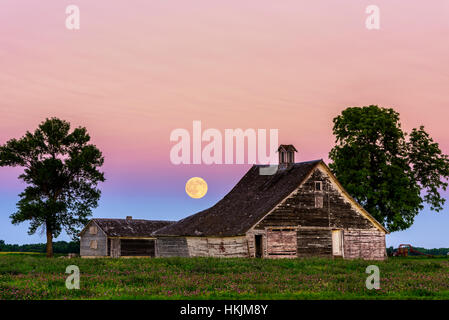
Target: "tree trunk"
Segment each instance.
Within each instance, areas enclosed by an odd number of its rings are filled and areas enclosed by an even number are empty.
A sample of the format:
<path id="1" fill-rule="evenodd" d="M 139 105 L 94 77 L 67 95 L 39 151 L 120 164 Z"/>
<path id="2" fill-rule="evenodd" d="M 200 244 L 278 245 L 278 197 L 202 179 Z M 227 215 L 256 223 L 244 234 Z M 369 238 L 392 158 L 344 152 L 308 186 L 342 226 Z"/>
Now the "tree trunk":
<path id="1" fill-rule="evenodd" d="M 46 250 L 46 254 L 47 258 L 52 258 L 53 256 L 53 247 L 52 243 L 53 237 L 52 232 L 47 225 L 46 232 L 47 237 Z"/>

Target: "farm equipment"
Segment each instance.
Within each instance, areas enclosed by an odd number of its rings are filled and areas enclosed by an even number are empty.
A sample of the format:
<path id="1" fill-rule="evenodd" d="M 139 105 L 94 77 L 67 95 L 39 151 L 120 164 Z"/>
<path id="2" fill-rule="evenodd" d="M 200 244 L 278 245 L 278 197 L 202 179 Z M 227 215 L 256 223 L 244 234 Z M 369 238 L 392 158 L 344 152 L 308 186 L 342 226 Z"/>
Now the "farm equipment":
<path id="1" fill-rule="evenodd" d="M 433 257 L 433 255 L 423 253 L 415 249 L 409 244 L 400 244 L 398 248 L 394 254 L 394 256 L 399 256 L 406 257 L 411 253 L 417 254 L 418 255 L 422 255 L 430 257 Z"/>

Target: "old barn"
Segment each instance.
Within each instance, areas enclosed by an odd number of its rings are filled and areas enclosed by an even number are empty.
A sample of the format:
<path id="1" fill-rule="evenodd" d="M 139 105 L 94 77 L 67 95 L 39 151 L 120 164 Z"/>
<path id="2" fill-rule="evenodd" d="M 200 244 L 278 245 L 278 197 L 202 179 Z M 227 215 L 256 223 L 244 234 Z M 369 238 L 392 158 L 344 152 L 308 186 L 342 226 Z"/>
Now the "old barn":
<path id="1" fill-rule="evenodd" d="M 175 223 L 171 221 L 157 221 L 153 220 L 133 219 L 130 215 L 125 219 L 92 219 L 80 233 L 80 255 L 83 257 L 153 257 L 156 255 L 155 239 L 153 232 L 165 226 Z"/>
<path id="2" fill-rule="evenodd" d="M 90 227 L 85 229 L 81 239 L 81 256 L 97 256 L 91 250 L 101 251 L 100 255 L 119 256 L 113 252 L 119 251 L 121 256 L 139 255 L 146 256 L 186 256 L 291 258 L 316 256 L 325 257 L 358 258 L 374 260 L 381 260 L 386 258 L 385 236 L 388 231 L 357 203 L 344 189 L 322 160 L 294 163 L 295 148 L 291 145 L 281 145 L 279 149 L 279 167 L 274 175 L 260 175 L 260 165 L 254 165 L 225 197 L 212 207 L 176 222 L 148 221 L 148 226 L 145 232 L 129 232 L 123 227 L 117 228 L 117 232 L 108 231 L 106 219 L 93 219 L 90 225 L 96 225 L 101 229 L 96 249 L 92 249 Z M 151 254 L 140 254 L 136 251 L 145 249 L 147 243 Z M 132 252 L 121 249 L 129 246 L 134 248 Z"/>

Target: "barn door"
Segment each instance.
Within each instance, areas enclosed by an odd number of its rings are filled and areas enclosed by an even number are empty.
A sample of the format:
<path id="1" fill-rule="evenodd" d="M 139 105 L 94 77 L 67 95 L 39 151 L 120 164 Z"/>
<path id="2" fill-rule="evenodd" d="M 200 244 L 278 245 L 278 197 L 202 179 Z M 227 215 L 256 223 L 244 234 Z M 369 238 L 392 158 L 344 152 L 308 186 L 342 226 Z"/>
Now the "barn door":
<path id="1" fill-rule="evenodd" d="M 263 255 L 262 239 L 262 235 L 255 235 L 255 254 L 256 258 L 261 258 Z"/>
<path id="2" fill-rule="evenodd" d="M 343 254 L 343 245 L 342 230 L 332 230 L 332 247 L 333 255 L 336 256 L 342 256 Z"/>
<path id="3" fill-rule="evenodd" d="M 275 258 L 293 258 L 297 257 L 297 230 L 293 227 L 289 228 L 283 227 L 278 228 L 267 229 L 267 253 L 268 257 Z"/>
<path id="4" fill-rule="evenodd" d="M 111 239 L 111 257 L 116 258 L 120 257 L 120 239 Z"/>

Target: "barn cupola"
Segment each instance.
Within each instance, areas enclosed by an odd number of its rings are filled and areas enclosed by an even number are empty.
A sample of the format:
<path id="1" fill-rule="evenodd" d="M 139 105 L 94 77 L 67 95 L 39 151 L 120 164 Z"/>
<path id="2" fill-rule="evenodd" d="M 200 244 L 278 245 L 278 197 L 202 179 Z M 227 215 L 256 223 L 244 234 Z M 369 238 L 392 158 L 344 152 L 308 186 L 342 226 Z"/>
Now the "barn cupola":
<path id="1" fill-rule="evenodd" d="M 297 149 L 292 145 L 291 144 L 287 145 L 281 144 L 278 149 L 279 157 L 279 165 L 282 167 L 287 167 L 287 166 L 295 163 L 295 152 L 297 152 Z"/>

